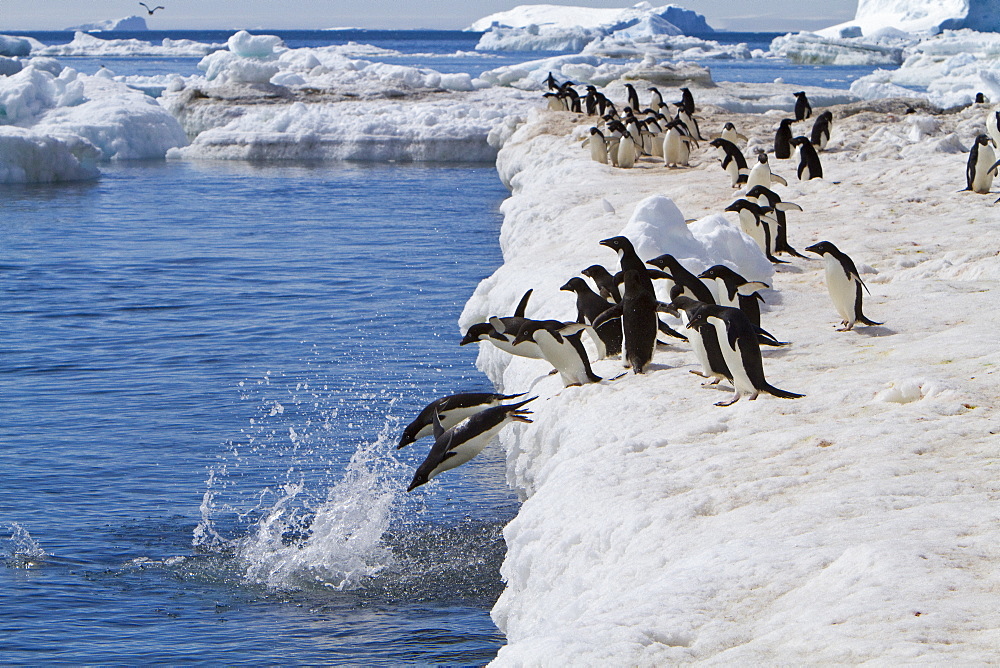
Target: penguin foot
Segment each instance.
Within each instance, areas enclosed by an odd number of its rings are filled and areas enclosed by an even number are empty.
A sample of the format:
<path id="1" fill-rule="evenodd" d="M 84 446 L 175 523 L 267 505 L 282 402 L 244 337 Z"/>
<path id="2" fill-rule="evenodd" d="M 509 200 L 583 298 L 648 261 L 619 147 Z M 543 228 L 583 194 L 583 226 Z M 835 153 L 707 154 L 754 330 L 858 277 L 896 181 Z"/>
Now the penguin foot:
<path id="1" fill-rule="evenodd" d="M 715 404 L 716 406 L 725 407 L 732 405 L 739 401 L 741 396 L 738 392 L 728 401 L 722 402 L 718 402 Z"/>
<path id="2" fill-rule="evenodd" d="M 698 371 L 694 370 L 689 370 L 689 373 L 706 379 L 709 377 L 704 374 Z"/>

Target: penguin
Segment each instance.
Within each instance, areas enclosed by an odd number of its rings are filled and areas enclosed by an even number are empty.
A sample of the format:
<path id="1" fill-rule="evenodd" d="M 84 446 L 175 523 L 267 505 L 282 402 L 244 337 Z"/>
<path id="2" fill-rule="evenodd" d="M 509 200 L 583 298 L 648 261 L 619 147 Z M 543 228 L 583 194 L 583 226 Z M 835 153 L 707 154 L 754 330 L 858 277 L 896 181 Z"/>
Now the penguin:
<path id="1" fill-rule="evenodd" d="M 614 304 L 592 290 L 584 280 L 578 277 L 573 277 L 559 289 L 576 293 L 577 322 L 594 325 L 594 321 Z M 601 327 L 595 327 L 598 335 L 603 341 L 605 346 L 607 355 L 619 355 L 622 350 L 622 341 L 623 335 L 622 328 L 619 323 L 607 323 Z"/>
<path id="2" fill-rule="evenodd" d="M 787 253 L 801 258 L 805 258 L 787 242 L 787 223 L 786 212 L 791 210 L 802 211 L 801 205 L 791 202 L 782 202 L 780 196 L 772 190 L 763 186 L 755 186 L 746 193 L 746 198 L 755 201 L 760 206 L 769 207 L 776 222 L 774 228 L 774 238 L 772 244 L 774 254 Z"/>
<path id="3" fill-rule="evenodd" d="M 598 115 L 599 105 L 598 90 L 592 85 L 587 85 L 584 100 L 584 110 L 586 115 L 591 116 Z"/>
<path id="4" fill-rule="evenodd" d="M 714 280 L 717 286 L 718 300 L 719 305 L 740 308 L 755 326 L 760 327 L 760 308 L 759 303 L 765 301 L 757 291 L 771 287 L 767 284 L 757 281 L 749 281 L 731 268 L 721 264 L 715 265 L 698 275 L 700 279 Z"/>
<path id="5" fill-rule="evenodd" d="M 693 117 L 696 111 L 693 95 L 687 87 L 682 87 L 680 90 L 682 94 L 682 98 L 679 104 L 689 116 Z"/>
<path id="6" fill-rule="evenodd" d="M 483 449 L 502 429 L 506 425 L 512 422 L 532 422 L 526 416 L 532 413 L 521 408 L 538 397 L 532 397 L 523 401 L 512 404 L 491 407 L 474 414 L 450 429 L 444 429 L 436 413 L 433 418 L 435 442 L 425 460 L 418 468 L 407 490 L 409 492 L 426 483 L 441 473 L 464 464 L 480 453 Z"/>
<path id="7" fill-rule="evenodd" d="M 990 144 L 994 141 L 985 134 L 980 134 L 976 139 L 971 148 L 966 171 L 967 185 L 965 189 L 984 194 L 989 193 L 994 179 L 997 174 L 996 154 Z"/>
<path id="8" fill-rule="evenodd" d="M 560 93 L 547 92 L 542 95 L 547 101 L 547 109 L 551 111 L 567 111 L 564 101 Z"/>
<path id="9" fill-rule="evenodd" d="M 646 262 L 648 264 L 669 274 L 675 285 L 679 285 L 682 289 L 684 294 L 700 301 L 708 303 L 715 303 L 714 297 L 708 286 L 687 269 L 671 254 L 663 254 Z"/>
<path id="10" fill-rule="evenodd" d="M 1000 110 L 991 110 L 986 117 L 986 128 L 988 136 L 992 139 L 995 147 L 1000 147 Z"/>
<path id="11" fill-rule="evenodd" d="M 738 199 L 725 209 L 725 212 L 738 212 L 741 228 L 744 233 L 755 241 L 760 249 L 771 262 L 779 264 L 786 262 L 774 257 L 773 252 L 774 233 L 772 233 L 771 222 L 765 216 L 770 212 L 770 208 L 765 208 L 745 199 Z"/>
<path id="12" fill-rule="evenodd" d="M 629 83 L 625 83 L 624 86 L 627 92 L 627 98 L 628 106 L 635 112 L 640 109 L 638 95 L 633 85 Z"/>
<path id="13" fill-rule="evenodd" d="M 718 137 L 726 140 L 736 145 L 737 140 L 747 143 L 748 139 L 747 137 L 736 130 L 735 125 L 731 122 L 726 122 L 721 133 L 719 133 Z"/>
<path id="14" fill-rule="evenodd" d="M 760 185 L 770 188 L 772 183 L 776 183 L 787 186 L 786 180 L 782 177 L 772 172 L 768 163 L 767 154 L 762 151 L 758 153 L 758 161 L 750 171 L 747 180 L 746 187 L 751 188 Z"/>
<path id="15" fill-rule="evenodd" d="M 867 289 L 860 276 L 852 259 L 830 242 L 822 241 L 804 249 L 825 257 L 826 264 L 825 269 L 828 290 L 837 311 L 843 319 L 839 331 L 850 331 L 858 321 L 871 326 L 884 324 L 868 319 L 862 312 L 862 288 Z"/>
<path id="16" fill-rule="evenodd" d="M 810 140 L 812 144 L 821 150 L 825 149 L 829 141 L 832 127 L 832 113 L 828 110 L 818 115 L 811 130 Z"/>
<path id="17" fill-rule="evenodd" d="M 809 118 L 812 114 L 812 109 L 810 104 L 804 91 L 793 93 L 796 99 L 794 109 L 795 121 L 801 121 Z"/>
<path id="18" fill-rule="evenodd" d="M 608 149 L 609 160 L 613 167 L 618 167 L 618 156 L 620 144 L 626 133 L 624 125 L 615 118 L 607 122 L 607 129 L 609 133 L 606 138 Z"/>
<path id="19" fill-rule="evenodd" d="M 501 318 L 493 316 L 486 322 L 477 323 L 470 326 L 459 345 L 463 346 L 477 341 L 488 341 L 498 348 L 511 354 L 536 359 L 542 359 L 541 351 L 530 341 L 515 347 L 513 341 L 520 327 L 524 324 L 526 307 L 533 290 L 529 289 L 523 295 L 516 308 L 513 316 Z"/>
<path id="20" fill-rule="evenodd" d="M 597 327 L 620 317 L 624 340 L 624 359 L 626 368 L 631 368 L 635 374 L 643 374 L 647 364 L 651 361 L 656 343 L 658 329 L 657 300 L 645 272 L 630 269 L 624 271 L 625 294 L 621 303 L 612 306 L 599 316 L 595 323 Z"/>
<path id="21" fill-rule="evenodd" d="M 592 371 L 588 355 L 581 340 L 583 331 L 590 326 L 578 323 L 565 323 L 554 320 L 528 320 L 521 328 L 514 340 L 515 345 L 531 341 L 537 345 L 543 356 L 559 373 L 565 387 L 575 386 L 593 382 L 598 382 L 603 379 Z M 599 356 L 603 357 L 603 342 Z M 596 341 L 601 341 L 595 336 Z"/>
<path id="22" fill-rule="evenodd" d="M 643 120 L 647 131 L 645 135 L 644 151 L 650 156 L 664 158 L 663 147 L 664 143 L 663 130 L 656 115 L 652 114 Z"/>
<path id="23" fill-rule="evenodd" d="M 776 159 L 787 159 L 791 157 L 791 147 L 790 143 L 793 135 L 791 127 L 793 120 L 786 118 L 781 120 L 775 134 L 773 152 Z"/>
<path id="24" fill-rule="evenodd" d="M 604 266 L 595 264 L 588 267 L 581 272 L 585 276 L 590 277 L 598 288 L 600 296 L 613 303 L 617 303 L 621 301 L 621 296 L 618 286 L 610 272 Z"/>
<path id="25" fill-rule="evenodd" d="M 689 330 L 689 339 L 695 356 L 702 368 L 701 373 L 691 369 L 691 373 L 710 380 L 707 384 L 713 385 L 727 378 L 731 375 L 725 360 L 722 355 L 719 341 L 714 329 L 706 329 L 700 331 L 696 329 Z M 671 302 L 668 308 L 687 325 L 700 308 L 709 304 L 690 297 L 684 294 L 682 286 L 675 286 L 671 291 Z"/>
<path id="26" fill-rule="evenodd" d="M 822 168 L 818 155 L 810 140 L 803 136 L 793 137 L 790 143 L 798 148 L 799 158 L 799 164 L 797 170 L 797 175 L 800 180 L 809 180 L 815 178 L 822 178 L 823 175 Z"/>
<path id="27" fill-rule="evenodd" d="M 704 140 L 704 138 L 701 134 L 696 120 L 693 115 L 689 114 L 680 103 L 675 103 L 677 110 L 675 116 L 675 118 L 683 122 L 688 131 L 688 134 L 697 140 Z"/>
<path id="28" fill-rule="evenodd" d="M 400 449 L 432 433 L 435 414 L 441 425 L 447 430 L 463 420 L 480 411 L 498 405 L 502 402 L 524 396 L 524 393 L 508 395 L 492 393 L 460 393 L 437 399 L 426 406 L 411 423 L 405 427 L 396 448 Z"/>
<path id="29" fill-rule="evenodd" d="M 654 109 L 660 109 L 664 104 L 663 100 L 662 95 L 659 90 L 655 87 L 650 87 L 646 90 L 652 94 L 650 106 Z"/>
<path id="30" fill-rule="evenodd" d="M 974 101 L 975 104 L 987 104 L 989 101 L 982 92 L 977 92 Z"/>
<path id="31" fill-rule="evenodd" d="M 665 166 L 670 167 L 688 166 L 692 139 L 686 132 L 686 128 L 682 122 L 676 119 L 667 124 L 667 131 L 664 136 L 662 144 L 662 151 Z"/>
<path id="32" fill-rule="evenodd" d="M 603 134 L 597 127 L 591 127 L 590 132 L 590 137 L 588 141 L 590 150 L 591 159 L 597 162 L 604 164 L 608 164 L 608 144 Z"/>
<path id="33" fill-rule="evenodd" d="M 616 167 L 625 168 L 633 168 L 636 160 L 636 146 L 633 135 L 627 130 L 620 139 L 618 144 L 617 161 Z"/>
<path id="34" fill-rule="evenodd" d="M 718 149 L 722 163 L 722 167 L 731 176 L 733 188 L 737 188 L 742 183 L 746 183 L 749 172 L 746 160 L 739 148 L 733 143 L 721 138 L 710 141 L 710 145 Z"/>
<path id="35" fill-rule="evenodd" d="M 714 328 L 718 336 L 722 353 L 731 374 L 729 378 L 733 384 L 735 393 L 729 401 L 715 403 L 719 406 L 730 406 L 744 396 L 748 396 L 751 401 L 756 399 L 761 391 L 780 398 L 795 399 L 805 395 L 782 390 L 768 383 L 764 376 L 763 367 L 756 328 L 740 309 L 715 305 L 703 305 L 687 325 L 688 328 L 706 330 L 710 327 Z"/>
<path id="36" fill-rule="evenodd" d="M 558 90 L 559 86 L 556 81 L 551 71 L 549 71 L 545 82 L 547 86 L 548 90 Z"/>

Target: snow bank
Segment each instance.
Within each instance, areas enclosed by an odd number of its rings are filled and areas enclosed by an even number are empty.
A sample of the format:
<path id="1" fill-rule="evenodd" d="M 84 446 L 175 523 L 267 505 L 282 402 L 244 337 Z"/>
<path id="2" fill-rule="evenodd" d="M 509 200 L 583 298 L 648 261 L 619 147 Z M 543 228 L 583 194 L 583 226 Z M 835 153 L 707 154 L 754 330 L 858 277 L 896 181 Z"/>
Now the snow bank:
<path id="1" fill-rule="evenodd" d="M 34 43 L 39 44 L 34 40 L 24 37 L 20 37 L 4 35 L 0 35 L 0 55 L 8 57 L 21 57 L 28 56 L 31 52 Z"/>
<path id="2" fill-rule="evenodd" d="M 102 39 L 78 30 L 70 43 L 44 46 L 37 46 L 31 51 L 33 55 L 54 56 L 95 57 L 103 56 L 126 57 L 132 56 L 151 57 L 187 57 L 202 56 L 225 47 L 221 44 L 210 44 L 184 39 L 177 40 L 165 38 L 159 45 L 136 39 Z"/>
<path id="3" fill-rule="evenodd" d="M 909 32 L 923 32 L 936 33 L 946 29 L 970 29 L 980 31 L 1000 31 L 1000 0 L 859 0 L 855 19 L 823 30 L 818 33 L 827 37 L 839 37 L 845 32 L 851 33 L 859 31 L 866 36 L 882 28 L 890 27 Z"/>
<path id="4" fill-rule="evenodd" d="M 68 28 L 65 30 L 90 32 L 93 31 L 144 31 L 148 29 L 144 17 L 134 15 L 117 19 L 110 19 L 81 25 Z"/>
<path id="5" fill-rule="evenodd" d="M 648 41 L 654 36 L 714 33 L 702 15 L 675 5 L 656 7 L 647 2 L 641 2 L 627 9 L 578 7 L 555 5 L 522 5 L 510 10 L 489 15 L 473 23 L 467 30 L 485 32 L 477 45 L 476 50 L 569 50 L 578 51 L 585 45 L 601 38 L 616 37 L 619 41 L 640 40 Z"/>
<path id="6" fill-rule="evenodd" d="M 105 76 L 85 76 L 48 58 L 33 58 L 20 72 L 0 78 L 0 129 L 4 130 L 0 182 L 23 182 L 69 180 L 94 177 L 97 173 L 93 163 L 102 160 L 148 158 L 162 158 L 168 149 L 185 144 L 185 136 L 178 122 L 151 98 Z"/>
<path id="7" fill-rule="evenodd" d="M 827 294 L 822 260 L 792 258 L 771 277 L 761 324 L 790 346 L 764 351 L 764 371 L 773 385 L 807 395 L 794 401 L 765 396 L 722 409 L 711 404 L 729 396 L 688 373 L 697 364 L 683 343 L 658 348 L 648 374 L 565 389 L 544 361 L 513 358 L 481 343 L 479 365 L 503 391 L 535 393 L 533 424 L 511 427 L 501 435 L 509 481 L 525 501 L 506 530 L 505 589 L 492 614 L 507 639 L 493 665 L 564 665 L 667 665 L 697 661 L 729 665 L 827 663 L 991 663 L 1000 642 L 996 563 L 1000 556 L 998 368 L 992 298 L 1000 278 L 1000 260 L 993 242 L 970 248 L 967 239 L 994 239 L 1000 223 L 990 197 L 962 191 L 966 154 L 941 149 L 952 137 L 967 146 L 983 126 L 981 108 L 938 116 L 903 115 L 904 103 L 857 104 L 834 108 L 834 133 L 822 157 L 826 179 L 796 181 L 793 160 L 774 160 L 771 167 L 790 181 L 779 193 L 805 210 L 788 214 L 788 240 L 797 249 L 826 238 L 854 257 L 872 293 L 865 296 L 865 313 L 886 325 L 836 332 L 837 315 Z M 649 223 L 647 255 L 684 240 L 683 256 L 706 247 L 703 225 L 732 230 L 736 217 L 722 210 L 737 197 L 711 148 L 696 149 L 690 170 L 672 170 L 645 159 L 628 171 L 597 164 L 580 144 L 590 123 L 562 112 L 536 112 L 507 139 L 497 159 L 498 172 L 513 193 L 502 205 L 504 265 L 477 287 L 460 319 L 461 328 L 487 315 L 509 315 L 525 290 L 534 287 L 528 317 L 573 319 L 574 297 L 558 287 L 593 261 L 616 267 L 616 256 L 597 241 Z M 728 119 L 758 147 L 773 141 L 774 115 L 741 115 L 702 104 L 704 132 L 717 131 Z M 608 379 L 622 372 L 620 360 L 596 361 L 594 372 Z M 684 218 L 705 219 L 681 236 L 674 205 Z"/>
<path id="8" fill-rule="evenodd" d="M 815 34 L 803 32 L 795 34 L 789 34 L 773 39 L 769 53 L 801 64 L 848 65 L 900 65 L 903 60 L 903 45 L 883 45 L 861 37 L 851 38 L 825 38 Z"/>

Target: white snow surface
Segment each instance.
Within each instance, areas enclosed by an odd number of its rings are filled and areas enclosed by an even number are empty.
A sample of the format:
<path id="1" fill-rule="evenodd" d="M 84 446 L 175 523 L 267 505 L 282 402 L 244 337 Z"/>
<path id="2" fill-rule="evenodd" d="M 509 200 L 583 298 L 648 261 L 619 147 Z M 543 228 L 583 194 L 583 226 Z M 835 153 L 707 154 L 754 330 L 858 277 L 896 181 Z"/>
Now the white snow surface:
<path id="1" fill-rule="evenodd" d="M 725 408 L 712 405 L 730 393 L 701 386 L 692 352 L 682 343 L 659 347 L 647 373 L 566 389 L 544 361 L 512 357 L 481 343 L 478 365 L 502 391 L 535 394 L 533 424 L 515 425 L 501 434 L 509 481 L 525 501 L 506 530 L 505 588 L 492 613 L 507 639 L 493 665 L 671 665 L 685 661 L 725 665 L 877 664 L 991 664 L 1000 645 L 1000 415 L 1000 366 L 994 298 L 1000 278 L 997 196 L 962 192 L 968 145 L 982 130 L 984 111 L 976 106 L 946 115 L 903 114 L 906 104 L 835 107 L 831 145 L 821 154 L 826 178 L 799 182 L 791 160 L 772 160 L 772 169 L 790 181 L 778 194 L 805 210 L 788 213 L 788 241 L 799 250 L 825 238 L 853 257 L 869 288 L 863 311 L 885 325 L 835 332 L 839 319 L 826 290 L 822 260 L 792 258 L 770 277 L 761 325 L 790 346 L 763 350 L 764 373 L 772 384 L 807 396 L 793 401 L 766 395 Z M 558 287 L 594 261 L 617 269 L 617 257 L 597 241 L 624 232 L 640 240 L 643 255 L 678 247 L 683 257 L 709 252 L 705 232 L 735 230 L 736 216 L 722 210 L 739 196 L 709 146 L 694 151 L 691 169 L 668 169 L 646 158 L 627 170 L 594 163 L 581 143 L 591 122 L 566 112 L 535 111 L 505 139 L 496 168 L 513 193 L 501 206 L 503 265 L 477 287 L 459 321 L 461 329 L 490 315 L 510 315 L 524 290 L 534 288 L 527 316 L 572 320 L 575 298 Z M 775 116 L 738 114 L 708 105 L 695 90 L 704 132 L 718 131 L 728 119 L 758 147 L 773 142 Z M 620 360 L 595 361 L 594 371 L 608 380 L 623 371 Z M 726 257 L 714 248 L 692 268 Z M 682 234 L 679 217 L 700 220 Z"/>
<path id="2" fill-rule="evenodd" d="M 579 51 L 587 44 L 596 40 L 612 37 L 620 41 L 648 42 L 666 36 L 714 32 L 702 15 L 675 5 L 653 6 L 647 2 L 641 2 L 629 8 L 598 8 L 555 5 L 523 5 L 479 19 L 470 26 L 467 30 L 485 32 L 477 45 L 476 50 L 568 50 Z"/>
<path id="3" fill-rule="evenodd" d="M 1000 0 L 859 0 L 855 19 L 818 31 L 822 36 L 837 37 L 845 30 L 860 29 L 864 37 L 882 28 L 890 27 L 909 32 L 937 33 L 945 29 L 969 29 L 981 31 L 1000 31 Z"/>

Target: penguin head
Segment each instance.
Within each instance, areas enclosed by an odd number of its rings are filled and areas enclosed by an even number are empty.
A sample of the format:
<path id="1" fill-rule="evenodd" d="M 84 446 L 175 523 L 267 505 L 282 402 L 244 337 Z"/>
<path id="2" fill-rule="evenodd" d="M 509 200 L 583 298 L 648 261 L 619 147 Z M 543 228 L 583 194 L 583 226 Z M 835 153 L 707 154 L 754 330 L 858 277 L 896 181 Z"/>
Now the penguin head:
<path id="1" fill-rule="evenodd" d="M 996 142 L 992 138 L 985 134 L 979 134 L 976 139 L 976 143 L 984 146 L 988 144 L 993 144 L 996 148 Z"/>
<path id="2" fill-rule="evenodd" d="M 836 253 L 838 250 L 835 245 L 828 241 L 822 241 L 805 248 L 805 250 L 819 255 L 832 254 Z"/>
<path id="3" fill-rule="evenodd" d="M 780 201 L 780 197 L 775 193 L 765 186 L 761 185 L 756 185 L 746 193 L 746 197 L 756 199 L 763 196 L 770 201 Z"/>
<path id="4" fill-rule="evenodd" d="M 428 472 L 423 470 L 422 466 L 415 474 L 410 484 L 407 489 L 407 492 L 413 491 L 416 488 L 428 482 L 429 480 Z"/>
<path id="5" fill-rule="evenodd" d="M 622 253 L 630 250 L 634 253 L 634 248 L 629 239 L 623 236 L 617 236 L 600 241 L 600 245 L 606 246 L 618 252 L 620 257 Z"/>
<path id="6" fill-rule="evenodd" d="M 811 143 L 809 139 L 804 136 L 797 136 L 789 140 L 789 143 L 794 146 L 798 146 Z"/>
<path id="7" fill-rule="evenodd" d="M 761 150 L 758 154 L 758 162 L 763 164 L 767 164 L 768 162 L 768 158 L 766 152 L 762 151 Z"/>
<path id="8" fill-rule="evenodd" d="M 735 125 L 731 122 L 726 122 L 724 126 L 724 130 L 731 131 L 735 131 Z"/>
<path id="9" fill-rule="evenodd" d="M 698 329 L 707 324 L 707 311 L 701 307 L 692 311 L 688 311 L 689 319 L 686 328 L 689 329 Z"/>
<path id="10" fill-rule="evenodd" d="M 595 280 L 599 278 L 607 277 L 611 277 L 610 273 L 606 268 L 601 265 L 596 264 L 588 267 L 580 272 L 584 275 Z"/>
<path id="11" fill-rule="evenodd" d="M 734 202 L 724 210 L 728 212 L 739 212 L 746 209 L 752 211 L 758 207 L 752 203 L 745 199 L 739 199 Z"/>
<path id="12" fill-rule="evenodd" d="M 566 291 L 577 292 L 587 287 L 583 280 L 578 277 L 573 277 L 562 286 L 559 290 Z"/>
<path id="13" fill-rule="evenodd" d="M 511 343 L 515 346 L 528 341 L 535 341 L 534 335 L 539 330 L 544 328 L 544 321 L 529 321 L 524 324 Z"/>
<path id="14" fill-rule="evenodd" d="M 467 331 L 459 345 L 462 346 L 482 340 L 483 337 L 487 337 L 494 331 L 494 327 L 487 322 L 473 324 Z"/>
<path id="15" fill-rule="evenodd" d="M 598 136 L 602 138 L 604 138 L 604 136 L 602 132 L 596 127 L 591 127 L 590 130 L 590 134 L 593 136 Z"/>
<path id="16" fill-rule="evenodd" d="M 678 264 L 677 260 L 670 254 L 663 254 L 646 262 L 646 263 L 659 269 L 672 269 Z"/>
<path id="17" fill-rule="evenodd" d="M 781 128 L 790 128 L 791 124 L 794 122 L 793 119 L 785 118 L 780 121 L 779 126 Z"/>
<path id="18" fill-rule="evenodd" d="M 805 96 L 807 94 L 803 91 L 802 91 L 792 94 L 797 98 L 801 98 Z"/>
<path id="19" fill-rule="evenodd" d="M 698 275 L 698 278 L 703 279 L 717 279 L 728 280 L 735 276 L 735 271 L 724 265 L 715 265 Z"/>

